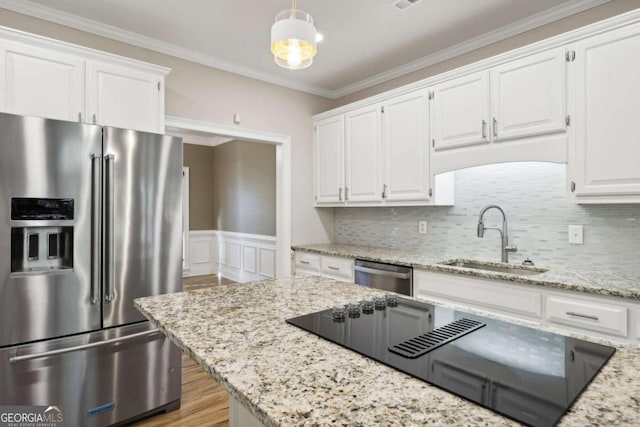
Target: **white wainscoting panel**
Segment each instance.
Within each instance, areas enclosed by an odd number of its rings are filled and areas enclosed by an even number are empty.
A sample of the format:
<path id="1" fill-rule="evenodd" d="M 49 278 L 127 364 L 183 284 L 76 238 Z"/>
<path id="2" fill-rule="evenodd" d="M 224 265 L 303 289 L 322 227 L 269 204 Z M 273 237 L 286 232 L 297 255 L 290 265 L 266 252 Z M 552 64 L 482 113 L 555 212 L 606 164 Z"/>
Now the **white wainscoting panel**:
<path id="1" fill-rule="evenodd" d="M 218 241 L 216 232 L 212 230 L 189 231 L 189 255 L 188 259 L 189 265 L 183 272 L 183 276 L 187 277 L 191 276 L 213 274 L 217 274 L 219 268 L 218 263 Z"/>
<path id="2" fill-rule="evenodd" d="M 229 279 L 240 282 L 247 282 L 266 279 L 275 277 L 276 255 L 276 237 L 268 236 L 220 231 L 216 231 L 220 253 L 219 270 L 220 274 Z"/>
<path id="3" fill-rule="evenodd" d="M 259 274 L 266 277 L 275 277 L 275 248 L 271 249 L 262 247 L 259 250 Z"/>
<path id="4" fill-rule="evenodd" d="M 244 245 L 242 249 L 243 249 L 243 257 L 242 264 L 245 271 L 253 273 L 257 273 L 257 247 L 253 246 L 248 246 Z"/>
<path id="5" fill-rule="evenodd" d="M 228 257 L 228 261 L 227 265 L 232 268 L 241 269 L 242 265 L 241 255 L 242 245 L 240 242 L 233 241 L 226 242 L 228 249 L 227 255 Z"/>

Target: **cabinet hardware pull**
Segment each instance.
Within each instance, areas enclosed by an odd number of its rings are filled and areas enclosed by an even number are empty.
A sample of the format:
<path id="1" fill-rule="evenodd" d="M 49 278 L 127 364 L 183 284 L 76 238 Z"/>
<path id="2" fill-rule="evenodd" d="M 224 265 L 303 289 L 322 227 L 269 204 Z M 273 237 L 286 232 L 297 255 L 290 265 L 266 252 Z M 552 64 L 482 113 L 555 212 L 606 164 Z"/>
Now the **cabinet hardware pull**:
<path id="1" fill-rule="evenodd" d="M 594 315 L 589 315 L 573 312 L 567 311 L 566 314 L 572 316 L 588 319 L 598 321 L 599 319 L 599 317 Z"/>
<path id="2" fill-rule="evenodd" d="M 575 182 L 573 181 L 572 180 L 570 186 L 571 192 L 575 192 L 576 186 Z"/>
<path id="3" fill-rule="evenodd" d="M 384 199 L 386 198 L 387 186 L 386 184 L 383 185 L 382 198 Z"/>
<path id="4" fill-rule="evenodd" d="M 342 201 L 342 189 L 340 186 L 339 191 L 339 201 Z"/>
<path id="5" fill-rule="evenodd" d="M 96 114 L 93 114 L 93 124 L 96 124 Z"/>
<path id="6" fill-rule="evenodd" d="M 348 201 L 348 191 L 349 191 L 348 187 L 345 187 L 345 201 Z"/>
<path id="7" fill-rule="evenodd" d="M 82 114 L 80 111 L 78 114 L 78 122 L 81 123 L 82 123 Z"/>
<path id="8" fill-rule="evenodd" d="M 482 139 L 485 139 L 486 141 L 486 122 L 483 118 L 482 123 Z"/>
<path id="9" fill-rule="evenodd" d="M 326 267 L 332 270 L 337 270 L 335 271 L 341 270 L 337 267 L 332 266 L 328 266 Z"/>
<path id="10" fill-rule="evenodd" d="M 299 262 L 302 264 L 303 264 L 307 265 L 311 263 L 308 261 L 300 260 Z"/>
<path id="11" fill-rule="evenodd" d="M 496 137 L 498 136 L 497 129 L 497 124 L 498 122 L 496 118 L 494 116 L 493 121 L 493 136 Z"/>

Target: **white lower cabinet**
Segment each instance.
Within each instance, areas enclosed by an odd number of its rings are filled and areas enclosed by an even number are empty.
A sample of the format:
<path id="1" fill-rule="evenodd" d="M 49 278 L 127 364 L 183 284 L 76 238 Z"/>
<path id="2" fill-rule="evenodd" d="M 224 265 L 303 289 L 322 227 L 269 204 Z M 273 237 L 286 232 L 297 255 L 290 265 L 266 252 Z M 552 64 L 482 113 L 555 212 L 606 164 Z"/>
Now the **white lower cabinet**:
<path id="1" fill-rule="evenodd" d="M 354 278 L 354 260 L 346 258 L 323 256 L 321 256 L 320 263 L 322 276 L 328 277 L 343 281 L 353 282 Z"/>
<path id="2" fill-rule="evenodd" d="M 628 334 L 628 307 L 589 300 L 586 300 L 549 295 L 546 301 L 546 317 L 549 322 L 562 324 L 580 328 L 626 337 Z"/>
<path id="3" fill-rule="evenodd" d="M 295 274 L 299 276 L 321 276 L 334 279 L 340 281 L 354 283 L 354 260 L 349 258 L 337 257 L 316 254 L 303 251 L 295 251 L 294 259 L 295 267 Z"/>
<path id="4" fill-rule="evenodd" d="M 246 408 L 235 398 L 231 394 L 229 397 L 229 427 L 263 427 L 264 425 Z"/>
<path id="5" fill-rule="evenodd" d="M 307 275 L 320 275 L 320 255 L 305 252 L 297 251 L 295 253 L 294 261 L 296 274 Z"/>
<path id="6" fill-rule="evenodd" d="M 511 317 L 519 321 L 572 333 L 626 343 L 640 340 L 640 304 L 626 299 L 588 294 L 581 292 L 555 289 L 542 286 L 525 285 L 502 280 L 493 280 L 452 273 L 445 273 L 414 269 L 414 297 L 495 313 L 507 318 Z"/>
<path id="7" fill-rule="evenodd" d="M 473 278 L 456 274 L 447 274 L 418 270 L 414 269 L 414 296 L 434 299 L 450 300 L 494 309 L 531 320 L 541 318 L 542 300 L 540 293 L 518 288 L 505 288 L 502 282 L 485 279 Z"/>

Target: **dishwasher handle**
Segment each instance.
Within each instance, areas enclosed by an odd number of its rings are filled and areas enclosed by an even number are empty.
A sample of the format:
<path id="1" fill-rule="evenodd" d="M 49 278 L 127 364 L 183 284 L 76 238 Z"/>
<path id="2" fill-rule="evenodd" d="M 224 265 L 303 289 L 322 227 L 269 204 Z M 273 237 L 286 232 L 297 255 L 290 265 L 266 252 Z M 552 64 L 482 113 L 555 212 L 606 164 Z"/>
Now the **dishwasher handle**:
<path id="1" fill-rule="evenodd" d="M 370 268 L 356 265 L 354 268 L 356 272 L 357 271 L 368 273 L 380 276 L 391 277 L 401 279 L 411 279 L 411 273 L 401 273 L 393 272 L 382 270 Z"/>

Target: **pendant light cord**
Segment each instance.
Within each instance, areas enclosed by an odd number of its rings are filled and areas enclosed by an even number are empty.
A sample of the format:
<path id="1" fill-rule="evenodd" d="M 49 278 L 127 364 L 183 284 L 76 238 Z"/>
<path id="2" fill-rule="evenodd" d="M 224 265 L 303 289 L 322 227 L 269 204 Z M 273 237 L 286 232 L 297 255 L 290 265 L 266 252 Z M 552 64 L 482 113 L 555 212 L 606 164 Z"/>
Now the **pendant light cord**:
<path id="1" fill-rule="evenodd" d="M 292 0 L 292 10 L 291 19 L 296 19 L 296 0 Z"/>

